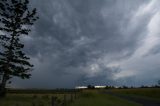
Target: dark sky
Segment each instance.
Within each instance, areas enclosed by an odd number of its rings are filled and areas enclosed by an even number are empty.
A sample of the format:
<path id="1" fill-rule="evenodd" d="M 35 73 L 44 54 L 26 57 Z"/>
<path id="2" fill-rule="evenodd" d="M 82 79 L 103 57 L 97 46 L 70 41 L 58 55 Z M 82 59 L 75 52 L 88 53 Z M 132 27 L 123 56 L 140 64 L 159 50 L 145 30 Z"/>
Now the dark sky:
<path id="1" fill-rule="evenodd" d="M 35 64 L 34 70 L 32 73 L 32 78 L 28 80 L 14 79 L 12 86 L 16 87 L 39 88 L 52 88 L 73 87 L 79 85 L 86 85 L 90 84 L 99 85 L 127 85 L 131 86 L 148 85 L 156 84 L 160 77 L 160 26 L 160 0 L 30 0 L 31 6 L 36 7 L 40 18 L 35 24 L 32 29 L 32 33 L 28 36 L 23 37 L 22 39 L 25 44 L 25 51 L 31 58 L 31 63 Z"/>

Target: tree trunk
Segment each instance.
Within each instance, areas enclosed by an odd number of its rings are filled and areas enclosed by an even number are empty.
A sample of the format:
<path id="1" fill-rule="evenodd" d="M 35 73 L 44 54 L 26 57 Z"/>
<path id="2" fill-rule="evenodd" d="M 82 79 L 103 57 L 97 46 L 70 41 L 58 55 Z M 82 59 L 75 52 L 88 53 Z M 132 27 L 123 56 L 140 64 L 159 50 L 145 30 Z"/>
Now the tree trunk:
<path id="1" fill-rule="evenodd" d="M 3 78 L 2 81 L 2 83 L 0 85 L 0 98 L 7 96 L 6 95 L 6 87 L 5 89 L 7 80 L 7 75 L 5 73 L 2 78 Z"/>

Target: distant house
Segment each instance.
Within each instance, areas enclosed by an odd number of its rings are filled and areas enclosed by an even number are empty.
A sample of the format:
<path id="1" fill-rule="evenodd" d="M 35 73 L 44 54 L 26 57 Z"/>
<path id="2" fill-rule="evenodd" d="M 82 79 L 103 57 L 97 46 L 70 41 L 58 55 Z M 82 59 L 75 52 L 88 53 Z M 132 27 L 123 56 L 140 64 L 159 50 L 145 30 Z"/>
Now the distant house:
<path id="1" fill-rule="evenodd" d="M 75 87 L 75 89 L 87 89 L 89 87 L 87 86 L 79 86 Z M 106 86 L 93 86 L 93 88 L 100 89 L 106 88 Z"/>
<path id="2" fill-rule="evenodd" d="M 89 87 L 85 86 L 79 86 L 75 87 L 75 89 L 87 89 Z"/>
<path id="3" fill-rule="evenodd" d="M 106 86 L 93 86 L 97 89 L 106 88 Z"/>

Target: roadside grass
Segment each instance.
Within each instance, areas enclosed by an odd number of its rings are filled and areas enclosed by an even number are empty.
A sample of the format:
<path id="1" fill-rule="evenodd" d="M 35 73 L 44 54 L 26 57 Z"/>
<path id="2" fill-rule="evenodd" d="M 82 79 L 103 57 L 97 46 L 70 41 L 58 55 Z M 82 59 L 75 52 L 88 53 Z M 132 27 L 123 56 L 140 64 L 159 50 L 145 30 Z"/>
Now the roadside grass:
<path id="1" fill-rule="evenodd" d="M 142 106 L 142 105 L 129 101 L 122 99 L 120 99 L 120 98 L 105 94 L 103 94 L 96 90 L 88 90 L 86 91 L 85 91 L 81 94 L 79 99 L 75 100 L 70 106 Z"/>
<path id="2" fill-rule="evenodd" d="M 150 100 L 160 101 L 160 88 L 140 88 L 138 89 L 116 89 L 108 90 L 111 92 L 117 94 L 125 95 L 129 96 L 142 98 Z"/>

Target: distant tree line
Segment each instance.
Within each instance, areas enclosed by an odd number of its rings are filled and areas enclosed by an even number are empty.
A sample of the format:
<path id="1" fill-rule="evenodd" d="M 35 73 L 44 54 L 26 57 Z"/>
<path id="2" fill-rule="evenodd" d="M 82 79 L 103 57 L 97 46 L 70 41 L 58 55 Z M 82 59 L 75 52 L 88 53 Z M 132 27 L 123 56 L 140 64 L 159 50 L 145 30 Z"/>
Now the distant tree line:
<path id="1" fill-rule="evenodd" d="M 160 88 L 160 79 L 157 84 L 151 86 L 143 85 L 139 87 L 131 86 L 125 86 L 127 85 L 119 86 L 120 87 L 105 85 L 107 86 L 103 89 L 127 89 L 140 88 Z M 94 85 L 88 85 L 87 88 L 90 89 L 96 89 Z M 101 87 L 100 89 L 102 89 Z M 99 88 L 98 87 L 98 89 L 99 89 Z"/>

